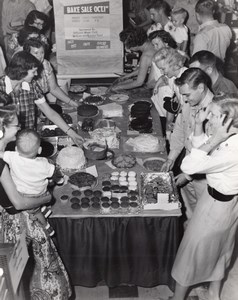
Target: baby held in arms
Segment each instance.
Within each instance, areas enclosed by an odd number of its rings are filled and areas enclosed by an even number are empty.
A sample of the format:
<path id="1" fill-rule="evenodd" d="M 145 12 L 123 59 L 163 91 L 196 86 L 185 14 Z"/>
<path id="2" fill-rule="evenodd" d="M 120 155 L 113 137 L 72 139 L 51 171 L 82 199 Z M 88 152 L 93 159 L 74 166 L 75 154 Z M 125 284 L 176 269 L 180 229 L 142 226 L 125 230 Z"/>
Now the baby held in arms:
<path id="1" fill-rule="evenodd" d="M 31 129 L 25 129 L 18 132 L 16 140 L 16 151 L 10 151 L 0 152 L 0 157 L 9 165 L 12 178 L 18 191 L 26 196 L 39 198 L 47 194 L 48 179 L 52 177 L 55 173 L 55 167 L 53 164 L 49 163 L 47 159 L 43 157 L 38 157 L 36 156 L 42 152 L 40 135 L 35 131 Z M 51 211 L 46 206 L 28 210 L 32 218 L 39 221 L 40 223 L 46 230 L 50 236 L 54 236 L 54 231 L 49 224 L 46 219 L 50 215 Z"/>

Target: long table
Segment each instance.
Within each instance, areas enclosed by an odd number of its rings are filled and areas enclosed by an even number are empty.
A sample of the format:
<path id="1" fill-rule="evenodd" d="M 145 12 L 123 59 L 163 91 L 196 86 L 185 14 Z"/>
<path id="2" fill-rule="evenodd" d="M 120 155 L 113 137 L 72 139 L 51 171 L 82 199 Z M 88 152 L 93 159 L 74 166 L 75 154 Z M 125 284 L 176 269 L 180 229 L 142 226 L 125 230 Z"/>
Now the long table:
<path id="1" fill-rule="evenodd" d="M 104 282 L 107 286 L 112 287 L 122 284 L 132 284 L 145 287 L 150 287 L 162 284 L 168 285 L 173 291 L 174 287 L 174 281 L 171 276 L 171 270 L 176 253 L 180 240 L 180 226 L 179 217 L 182 215 L 180 209 L 169 211 L 160 210 L 140 211 L 139 213 L 121 214 L 104 214 L 88 212 L 80 212 L 74 211 L 68 206 L 61 203 L 59 199 L 62 193 L 70 193 L 70 185 L 66 185 L 55 190 L 54 194 L 56 199 L 56 202 L 52 209 L 53 214 L 49 221 L 55 230 L 58 250 L 67 269 L 73 284 L 90 287 L 96 286 L 100 282 Z M 116 123 L 122 131 L 122 136 L 126 137 L 128 122 L 128 104 L 142 99 L 145 100 L 149 98 L 149 91 L 142 89 L 136 89 L 130 93 L 130 100 L 124 107 L 125 114 L 124 118 L 115 118 Z M 114 171 L 102 161 L 96 161 L 88 163 L 95 163 L 100 177 L 104 173 Z M 156 111 L 153 108 L 151 112 L 153 120 L 154 133 L 161 135 L 160 121 Z M 138 178 L 144 170 L 142 166 L 138 165 L 131 169 L 136 171 Z M 118 153 L 124 151 L 123 145 L 119 145 Z M 140 154 L 138 158 L 144 158 L 145 154 Z M 163 157 L 167 154 L 163 153 L 158 155 Z"/>

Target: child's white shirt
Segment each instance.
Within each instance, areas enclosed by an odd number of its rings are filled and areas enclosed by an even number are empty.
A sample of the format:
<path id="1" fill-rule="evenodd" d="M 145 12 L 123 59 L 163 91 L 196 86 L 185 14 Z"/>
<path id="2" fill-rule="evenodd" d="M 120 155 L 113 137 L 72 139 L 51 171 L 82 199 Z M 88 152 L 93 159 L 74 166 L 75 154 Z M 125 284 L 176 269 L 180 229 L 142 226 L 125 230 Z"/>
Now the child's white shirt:
<path id="1" fill-rule="evenodd" d="M 164 26 L 164 30 L 169 33 L 173 38 L 177 44 L 180 44 L 185 41 L 188 41 L 188 30 L 187 26 L 183 25 L 182 27 L 175 27 L 171 21 L 170 21 Z"/>

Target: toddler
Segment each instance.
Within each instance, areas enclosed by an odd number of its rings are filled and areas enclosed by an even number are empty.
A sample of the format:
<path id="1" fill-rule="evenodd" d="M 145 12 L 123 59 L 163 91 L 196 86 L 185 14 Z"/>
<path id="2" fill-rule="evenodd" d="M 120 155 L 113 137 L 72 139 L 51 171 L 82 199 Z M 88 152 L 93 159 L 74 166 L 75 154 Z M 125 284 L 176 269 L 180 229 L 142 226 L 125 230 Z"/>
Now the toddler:
<path id="1" fill-rule="evenodd" d="M 31 129 L 24 129 L 17 134 L 16 143 L 16 151 L 7 151 L 0 153 L 0 155 L 9 166 L 11 175 L 18 191 L 25 196 L 34 197 L 40 197 L 44 194 L 47 193 L 48 179 L 52 177 L 55 171 L 55 167 L 53 164 L 49 163 L 47 159 L 43 157 L 37 157 L 37 155 L 41 153 L 42 149 L 40 145 L 41 141 L 39 134 L 35 131 Z M 32 209 L 27 211 L 44 226 L 50 236 L 54 236 L 54 231 L 45 218 L 52 212 L 45 207 Z"/>
<path id="2" fill-rule="evenodd" d="M 188 29 L 185 23 L 188 17 L 188 12 L 183 8 L 177 8 L 172 10 L 171 15 L 171 21 L 170 21 L 165 25 L 164 30 L 168 32 L 173 38 L 176 42 L 179 50 L 180 50 L 186 53 L 187 52 L 188 40 Z"/>

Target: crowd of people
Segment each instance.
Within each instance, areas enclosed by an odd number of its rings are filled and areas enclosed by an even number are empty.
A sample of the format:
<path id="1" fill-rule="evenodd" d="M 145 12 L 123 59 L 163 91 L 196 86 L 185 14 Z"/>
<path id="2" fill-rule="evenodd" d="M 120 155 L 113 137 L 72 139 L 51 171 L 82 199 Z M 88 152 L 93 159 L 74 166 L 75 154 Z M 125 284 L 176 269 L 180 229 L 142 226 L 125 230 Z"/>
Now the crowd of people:
<path id="1" fill-rule="evenodd" d="M 179 171 L 175 178 L 185 208 L 186 220 L 184 227 L 185 231 L 173 266 L 172 275 L 176 282 L 176 287 L 172 300 L 186 300 L 190 287 L 209 281 L 208 300 L 220 300 L 221 284 L 232 257 L 238 221 L 238 155 L 238 95 L 237 88 L 233 82 L 224 76 L 224 66 L 227 50 L 231 42 L 232 32 L 229 27 L 215 19 L 216 0 L 174 1 L 173 5 L 163 0 L 138 1 L 138 6 L 128 14 L 130 26 L 122 31 L 119 37 L 127 51 L 140 53 L 139 65 L 134 71 L 121 77 L 111 88 L 114 92 L 143 87 L 151 90 L 151 101 L 154 105 L 161 121 L 162 131 L 169 144 L 168 157 L 162 167 L 163 172 L 173 171 L 182 152 L 185 157 L 180 160 Z M 49 53 L 52 46 L 49 37 L 49 19 L 48 14 L 50 5 L 48 1 L 3 0 L 2 25 L 7 66 L 0 80 L 0 186 L 4 242 L 14 242 L 25 231 L 27 241 L 32 250 L 34 261 L 30 289 L 32 299 L 40 299 L 65 300 L 70 298 L 71 292 L 68 276 L 51 238 L 54 233 L 42 214 L 40 207 L 49 202 L 51 197 L 47 190 L 48 178 L 53 176 L 55 167 L 36 157 L 40 150 L 39 137 L 36 132 L 38 111 L 43 112 L 45 116 L 67 134 L 80 147 L 84 139 L 74 131 L 48 103 L 45 97 L 47 93 L 51 93 L 61 101 L 75 107 L 79 106 L 58 85 L 54 70 L 49 61 Z M 42 184 L 39 190 L 34 186 L 35 194 L 24 182 L 40 175 L 27 165 L 29 160 L 42 170 Z M 8 143 L 16 140 L 16 151 L 10 154 L 5 151 Z M 19 178 L 18 172 L 24 164 L 24 177 Z M 39 11 L 40 3 L 44 5 L 45 11 Z M 22 128 L 21 134 L 16 134 Z"/>
<path id="2" fill-rule="evenodd" d="M 153 1 L 147 1 L 146 8 L 149 12 L 151 17 L 151 26 L 143 29 L 148 38 L 142 41 L 151 50 L 154 45 L 154 55 L 152 49 L 149 56 L 146 56 L 146 69 L 144 62 L 146 52 L 138 48 L 137 42 L 142 35 L 138 32 L 143 26 L 134 26 L 127 29 L 120 34 L 121 40 L 129 51 L 141 50 L 142 55 L 137 68 L 133 74 L 134 78 L 128 84 L 124 85 L 124 79 L 129 76 L 122 77 L 115 90 L 124 90 L 142 86 L 151 89 L 151 99 L 161 120 L 162 132 L 169 143 L 168 157 L 162 167 L 162 171 L 180 170 L 175 178 L 185 209 L 184 235 L 177 253 L 172 272 L 172 276 L 176 282 L 176 288 L 172 300 L 182 300 L 187 299 L 191 287 L 209 282 L 209 287 L 206 291 L 208 300 L 220 300 L 221 284 L 232 257 L 238 221 L 237 209 L 238 189 L 238 160 L 235 155 L 238 146 L 237 133 L 238 92 L 235 84 L 229 79 L 224 76 L 224 67 L 227 51 L 231 43 L 232 32 L 228 25 L 220 22 L 216 19 L 218 7 L 216 1 L 211 0 L 183 1 L 174 1 L 172 8 L 170 1 Z M 149 73 L 139 79 L 135 76 L 142 73 Z M 129 47 L 130 41 L 134 42 L 133 47 Z"/>

